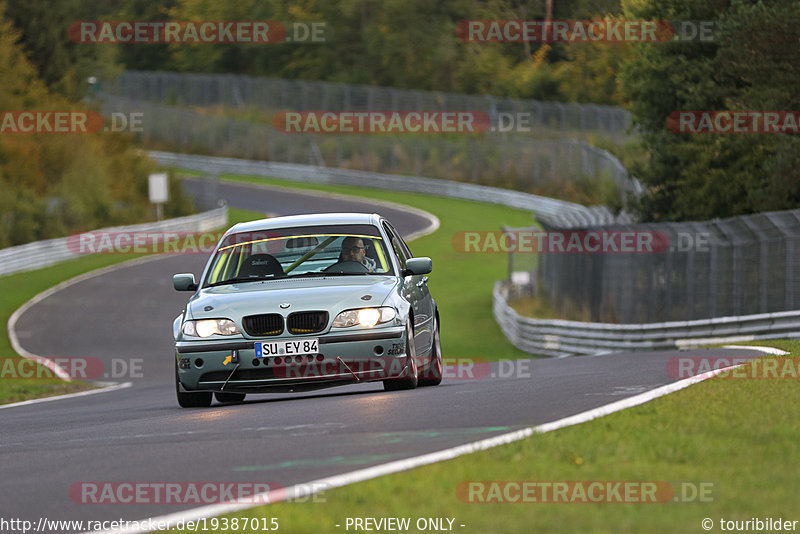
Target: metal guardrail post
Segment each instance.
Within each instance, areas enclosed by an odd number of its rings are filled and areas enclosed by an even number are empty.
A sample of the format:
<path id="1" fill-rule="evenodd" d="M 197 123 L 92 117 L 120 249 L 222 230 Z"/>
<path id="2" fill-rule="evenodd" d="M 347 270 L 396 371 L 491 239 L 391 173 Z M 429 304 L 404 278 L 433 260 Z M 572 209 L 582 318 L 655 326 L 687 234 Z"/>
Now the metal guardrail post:
<path id="1" fill-rule="evenodd" d="M 710 255 L 709 280 L 719 280 L 718 275 L 718 252 L 719 246 L 715 243 L 711 245 Z M 709 284 L 709 316 L 713 317 L 717 316 L 718 288 L 718 283 Z"/>
<path id="2" fill-rule="evenodd" d="M 514 266 L 513 255 L 514 253 L 512 248 L 510 248 L 507 253 L 508 257 L 507 258 L 507 275 L 506 279 L 510 284 L 512 280 L 512 274 L 514 271 Z M 501 226 L 501 232 L 505 235 L 508 231 L 508 227 L 504 226 Z"/>
<path id="3" fill-rule="evenodd" d="M 694 314 L 695 310 L 695 261 L 695 252 L 693 248 L 690 248 L 686 253 L 686 266 L 685 270 L 686 288 L 686 319 L 692 319 L 696 318 Z"/>

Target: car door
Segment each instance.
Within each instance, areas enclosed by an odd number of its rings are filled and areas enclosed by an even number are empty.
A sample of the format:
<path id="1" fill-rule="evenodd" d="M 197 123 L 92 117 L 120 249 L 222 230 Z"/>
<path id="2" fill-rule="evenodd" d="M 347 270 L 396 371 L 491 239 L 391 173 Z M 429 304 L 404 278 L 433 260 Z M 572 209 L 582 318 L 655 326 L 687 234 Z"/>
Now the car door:
<path id="1" fill-rule="evenodd" d="M 403 295 L 410 301 L 414 314 L 414 334 L 415 344 L 418 355 L 428 354 L 432 348 L 433 334 L 433 318 L 434 310 L 433 301 L 427 285 L 428 277 L 424 275 L 413 275 L 404 278 Z M 384 222 L 385 229 L 390 238 L 391 244 L 403 270 L 407 260 L 413 256 L 409 248 L 396 231 L 388 222 Z"/>

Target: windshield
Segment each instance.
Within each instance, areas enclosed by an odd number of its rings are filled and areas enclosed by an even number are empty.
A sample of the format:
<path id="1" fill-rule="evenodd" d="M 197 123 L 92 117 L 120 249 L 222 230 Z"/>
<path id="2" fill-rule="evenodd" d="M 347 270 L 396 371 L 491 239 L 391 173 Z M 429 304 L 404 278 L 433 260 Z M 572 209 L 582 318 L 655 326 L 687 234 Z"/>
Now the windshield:
<path id="1" fill-rule="evenodd" d="M 230 234 L 224 240 L 213 259 L 205 281 L 206 286 L 280 278 L 322 276 L 348 276 L 378 274 L 395 274 L 383 239 L 378 229 L 371 225 L 327 225 L 288 228 Z"/>

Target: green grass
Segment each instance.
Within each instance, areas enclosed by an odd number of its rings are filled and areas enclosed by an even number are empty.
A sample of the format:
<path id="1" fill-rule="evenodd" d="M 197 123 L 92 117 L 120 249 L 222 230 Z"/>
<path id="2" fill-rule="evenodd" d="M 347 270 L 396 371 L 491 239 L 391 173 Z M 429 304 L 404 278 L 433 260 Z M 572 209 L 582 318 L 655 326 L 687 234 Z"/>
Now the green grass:
<path id="1" fill-rule="evenodd" d="M 409 245 L 415 256 L 431 256 L 434 268 L 429 278 L 429 287 L 438 304 L 440 313 L 442 350 L 445 358 L 481 358 L 491 361 L 509 359 L 530 358 L 528 354 L 513 347 L 503 335 L 492 314 L 492 289 L 494 282 L 507 277 L 507 255 L 503 253 L 464 253 L 456 250 L 452 240 L 459 231 L 498 231 L 502 225 L 518 227 L 535 224 L 530 212 L 492 204 L 409 193 L 385 191 L 361 187 L 308 184 L 276 179 L 236 175 L 221 175 L 221 179 L 241 182 L 351 195 L 400 203 L 424 210 L 438 217 L 442 226 L 434 233 L 415 240 Z M 186 174 L 200 174 L 181 171 Z"/>
<path id="2" fill-rule="evenodd" d="M 518 313 L 523 316 L 527 317 L 547 319 L 564 319 L 553 308 L 545 296 L 526 296 L 509 301 L 509 305 Z"/>
<path id="3" fill-rule="evenodd" d="M 123 257 L 116 255 L 98 255 L 84 257 L 64 262 L 38 270 L 14 274 L 0 278 L 0 292 L 3 296 L 0 306 L 0 320 L 5 327 L 13 312 L 37 294 L 57 284 L 84 273 L 111 265 L 132 258 L 129 254 Z M 57 378 L 27 379 L 9 379 L 7 373 L 0 381 L 0 404 L 10 403 L 35 398 L 64 394 L 93 388 L 90 383 L 79 381 L 66 382 Z M 12 350 L 6 327 L 0 333 L 0 353 L 4 359 L 17 359 L 20 357 Z"/>
<path id="4" fill-rule="evenodd" d="M 143 256 L 130 254 L 99 254 L 66 261 L 41 269 L 0 277 L 0 293 L 3 297 L 0 301 L 0 321 L 5 326 L 13 312 L 37 294 L 64 281 L 88 272 Z M 28 379 L 20 378 L 9 378 L 7 374 L 0 378 L 0 405 L 35 398 L 59 395 L 94 388 L 92 384 L 77 380 L 68 382 L 55 378 Z M 0 333 L 0 359 L 16 360 L 20 358 L 12 349 L 7 333 L 4 327 Z M 232 223 L 263 217 L 260 213 L 245 210 L 229 209 L 229 219 Z M 49 376 L 47 370 L 42 370 L 42 374 Z M 12 366 L 19 372 L 16 362 Z M 38 371 L 35 375 L 41 376 Z"/>
<path id="5" fill-rule="evenodd" d="M 445 462 L 325 492 L 322 503 L 281 503 L 234 513 L 228 517 L 279 517 L 281 530 L 294 533 L 341 532 L 347 517 L 455 517 L 456 531 L 504 533 L 535 532 L 562 533 L 703 532 L 701 521 L 708 517 L 715 521 L 713 531 L 720 532 L 719 519 L 742 520 L 758 517 L 798 519 L 796 499 L 800 489 L 795 463 L 800 454 L 800 432 L 795 409 L 800 401 L 800 389 L 795 380 L 756 380 L 712 379 L 654 401 L 586 423 Z M 585 503 L 540 504 L 472 503 L 461 501 L 455 491 L 463 481 L 665 481 L 673 485 L 710 483 L 712 502 L 671 502 L 651 504 Z M 788 350 L 800 357 L 800 341 L 783 341 L 759 343 Z"/>

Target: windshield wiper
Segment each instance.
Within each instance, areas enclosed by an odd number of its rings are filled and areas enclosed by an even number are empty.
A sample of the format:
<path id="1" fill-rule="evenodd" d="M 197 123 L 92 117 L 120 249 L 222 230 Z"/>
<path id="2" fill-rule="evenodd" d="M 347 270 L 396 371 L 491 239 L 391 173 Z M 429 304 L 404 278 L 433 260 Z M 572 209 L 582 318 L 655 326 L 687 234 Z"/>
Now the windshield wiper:
<path id="1" fill-rule="evenodd" d="M 252 282 L 276 279 L 278 277 L 256 277 L 258 278 L 250 277 L 237 277 L 209 284 L 205 287 L 212 287 L 236 283 L 247 282 Z"/>
<path id="2" fill-rule="evenodd" d="M 320 272 L 314 271 L 301 274 L 290 275 L 286 278 L 316 277 L 321 277 L 344 276 L 360 276 L 372 274 L 376 274 L 377 273 L 362 272 L 364 273 L 341 272 Z"/>

